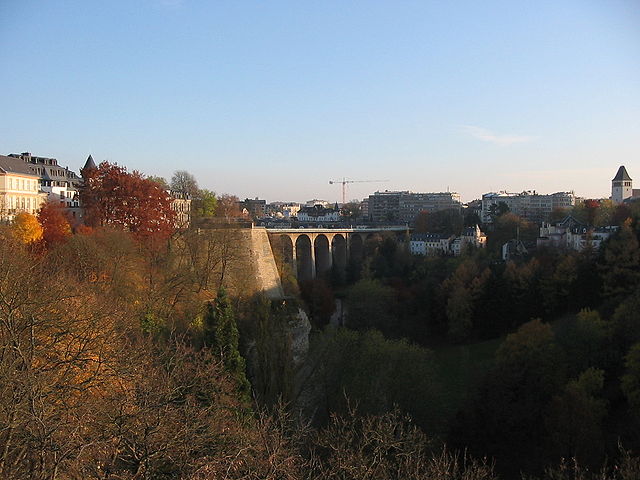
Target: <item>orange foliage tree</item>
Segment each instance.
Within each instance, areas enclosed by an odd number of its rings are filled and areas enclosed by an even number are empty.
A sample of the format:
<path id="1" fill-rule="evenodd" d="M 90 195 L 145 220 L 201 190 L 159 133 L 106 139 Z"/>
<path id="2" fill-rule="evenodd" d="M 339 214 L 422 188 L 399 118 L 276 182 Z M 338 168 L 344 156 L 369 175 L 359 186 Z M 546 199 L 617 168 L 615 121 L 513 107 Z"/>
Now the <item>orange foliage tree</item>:
<path id="1" fill-rule="evenodd" d="M 25 244 L 29 244 L 37 242 L 42 239 L 43 230 L 36 217 L 28 213 L 23 212 L 18 214 L 17 214 L 12 224 L 12 228 L 13 232 L 20 241 Z"/>
<path id="2" fill-rule="evenodd" d="M 48 248 L 56 244 L 63 243 L 71 234 L 71 227 L 62 207 L 60 204 L 53 202 L 46 202 L 39 210 L 37 218 L 43 230 L 43 239 Z"/>
<path id="3" fill-rule="evenodd" d="M 174 231 L 175 214 L 171 207 L 171 197 L 160 185 L 153 181 L 145 178 L 137 171 L 130 173 L 123 167 L 103 161 L 96 169 L 83 170 L 84 185 L 81 191 L 81 199 L 85 209 L 86 222 L 91 226 L 114 226 L 131 232 L 139 238 L 166 238 Z"/>

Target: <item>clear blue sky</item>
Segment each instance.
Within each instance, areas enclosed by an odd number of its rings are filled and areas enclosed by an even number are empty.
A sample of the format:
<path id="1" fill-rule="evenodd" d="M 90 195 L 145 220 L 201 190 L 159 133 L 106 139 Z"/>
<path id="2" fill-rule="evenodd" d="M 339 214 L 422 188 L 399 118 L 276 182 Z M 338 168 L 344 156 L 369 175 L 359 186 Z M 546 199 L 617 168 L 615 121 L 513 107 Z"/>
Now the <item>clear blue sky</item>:
<path id="1" fill-rule="evenodd" d="M 55 157 L 76 170 L 91 152 L 96 160 L 110 160 L 148 174 L 170 177 L 175 169 L 191 170 L 201 185 L 218 192 L 276 200 L 340 199 L 340 187 L 328 185 L 328 179 L 387 179 L 386 183 L 352 184 L 348 198 L 361 198 L 376 190 L 458 191 L 466 201 L 487 191 L 535 189 L 542 192 L 574 189 L 578 195 L 597 197 L 610 195 L 610 180 L 623 163 L 640 188 L 640 1 L 404 1 L 78 0 L 0 0 L 0 154 L 25 151 Z"/>

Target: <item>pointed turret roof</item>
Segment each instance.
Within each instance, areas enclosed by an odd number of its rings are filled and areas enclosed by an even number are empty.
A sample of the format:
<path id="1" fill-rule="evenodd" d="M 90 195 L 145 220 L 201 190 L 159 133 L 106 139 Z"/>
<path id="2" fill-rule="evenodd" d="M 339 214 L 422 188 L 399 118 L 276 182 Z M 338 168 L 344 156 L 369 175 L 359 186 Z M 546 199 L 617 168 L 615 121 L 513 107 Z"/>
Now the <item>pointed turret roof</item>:
<path id="1" fill-rule="evenodd" d="M 623 181 L 625 180 L 630 181 L 632 180 L 628 174 L 625 167 L 624 166 L 620 166 L 616 175 L 612 181 Z"/>
<path id="2" fill-rule="evenodd" d="M 92 157 L 92 155 L 89 155 L 84 166 L 82 170 L 92 169 L 96 169 L 97 167 Z"/>

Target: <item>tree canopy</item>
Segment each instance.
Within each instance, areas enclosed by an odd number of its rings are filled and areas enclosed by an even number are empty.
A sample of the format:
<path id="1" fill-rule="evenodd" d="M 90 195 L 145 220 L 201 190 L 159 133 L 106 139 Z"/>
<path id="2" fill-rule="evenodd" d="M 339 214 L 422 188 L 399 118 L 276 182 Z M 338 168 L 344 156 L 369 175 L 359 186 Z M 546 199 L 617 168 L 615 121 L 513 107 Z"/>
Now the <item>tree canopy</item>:
<path id="1" fill-rule="evenodd" d="M 145 178 L 137 171 L 129 173 L 126 168 L 107 162 L 102 162 L 98 168 L 83 172 L 85 181 L 80 193 L 85 210 L 85 220 L 91 226 L 111 226 L 124 229 L 133 233 L 139 238 L 153 237 L 158 238 L 168 237 L 174 231 L 175 219 L 175 214 L 171 207 L 171 196 L 156 182 Z"/>
<path id="2" fill-rule="evenodd" d="M 194 176 L 190 173 L 184 170 L 179 170 L 174 172 L 171 180 L 170 187 L 172 191 L 187 195 L 192 198 L 196 196 L 199 189 L 197 181 Z"/>
<path id="3" fill-rule="evenodd" d="M 38 213 L 38 220 L 43 229 L 43 239 L 47 247 L 62 243 L 71 236 L 71 226 L 63 208 L 59 203 L 53 202 L 44 203 Z"/>
<path id="4" fill-rule="evenodd" d="M 12 230 L 15 236 L 24 244 L 31 244 L 42 240 L 43 230 L 36 217 L 28 213 L 22 212 L 16 215 L 12 225 Z"/>

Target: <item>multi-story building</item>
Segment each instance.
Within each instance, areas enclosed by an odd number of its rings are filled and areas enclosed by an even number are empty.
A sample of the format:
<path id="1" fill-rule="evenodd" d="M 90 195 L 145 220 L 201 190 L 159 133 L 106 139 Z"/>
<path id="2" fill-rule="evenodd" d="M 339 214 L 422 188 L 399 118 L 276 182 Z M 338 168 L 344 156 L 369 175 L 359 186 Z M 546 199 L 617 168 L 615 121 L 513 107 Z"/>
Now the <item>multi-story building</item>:
<path id="1" fill-rule="evenodd" d="M 316 205 L 312 207 L 304 207 L 298 212 L 297 217 L 299 222 L 312 222 L 316 223 L 325 222 L 336 222 L 340 221 L 340 211 L 337 204 L 332 208 L 326 208 L 321 205 Z"/>
<path id="2" fill-rule="evenodd" d="M 276 201 L 277 202 L 272 202 L 266 205 L 265 216 L 278 219 L 288 219 L 296 216 L 301 207 L 299 203 L 292 202 L 288 202 Z"/>
<path id="3" fill-rule="evenodd" d="M 460 209 L 461 205 L 459 193 L 451 192 L 429 193 L 417 193 L 406 191 L 386 191 L 382 192 L 376 192 L 368 197 L 368 210 L 369 218 L 375 222 L 387 222 L 392 223 L 397 222 L 408 223 L 412 223 L 420 212 L 424 211 L 431 212 L 448 209 Z"/>
<path id="4" fill-rule="evenodd" d="M 175 214 L 175 227 L 179 229 L 185 229 L 189 227 L 191 215 L 191 200 L 187 194 L 180 192 L 170 191 L 169 193 L 171 197 L 171 207 Z"/>
<path id="5" fill-rule="evenodd" d="M 486 235 L 481 231 L 479 226 L 477 225 L 474 227 L 467 227 L 461 236 L 456 238 L 451 242 L 450 249 L 454 256 L 458 256 L 463 252 L 466 247 L 470 246 L 478 248 L 485 248 L 487 239 Z"/>
<path id="6" fill-rule="evenodd" d="M 400 202 L 401 196 L 409 195 L 408 191 L 386 191 L 382 192 L 375 192 L 375 194 L 369 196 L 368 207 L 369 217 L 372 221 L 379 222 L 385 222 L 396 223 L 401 221 L 400 214 Z"/>
<path id="7" fill-rule="evenodd" d="M 325 200 L 317 199 L 312 199 L 314 200 L 309 200 L 305 202 L 304 206 L 307 207 L 313 207 L 317 205 L 320 205 L 326 208 L 330 208 L 332 206 L 332 202 L 330 202 Z"/>
<path id="8" fill-rule="evenodd" d="M 281 206 L 281 211 L 284 218 L 289 218 L 297 216 L 297 215 L 301 208 L 300 204 L 294 203 L 286 203 Z"/>
<path id="9" fill-rule="evenodd" d="M 23 160 L 9 156 L 0 156 L 0 219 L 4 221 L 12 221 L 17 213 L 23 212 L 35 214 L 46 199 L 46 194 L 41 191 L 39 183 L 40 178 Z"/>
<path id="10" fill-rule="evenodd" d="M 463 213 L 465 215 L 477 215 L 478 219 L 482 218 L 481 217 L 482 211 L 482 201 L 479 199 L 477 199 L 462 205 Z"/>
<path id="11" fill-rule="evenodd" d="M 368 219 L 370 218 L 369 207 L 369 198 L 366 198 L 361 201 L 361 217 L 364 219 Z"/>
<path id="12" fill-rule="evenodd" d="M 33 173 L 39 176 L 39 187 L 42 192 L 46 194 L 46 200 L 49 202 L 57 202 L 67 210 L 72 218 L 79 220 L 82 216 L 82 210 L 80 206 L 79 191 L 82 180 L 76 173 L 67 167 L 63 167 L 58 164 L 58 160 L 54 158 L 35 156 L 28 152 L 18 154 L 10 154 L 9 156 L 21 160 L 26 163 Z M 96 167 L 90 154 L 86 162 L 92 164 Z"/>
<path id="13" fill-rule="evenodd" d="M 483 194 L 482 199 L 482 207 L 481 220 L 485 223 L 492 223 L 495 210 L 499 208 L 500 204 L 504 204 L 509 211 L 527 220 L 535 222 L 541 222 L 546 220 L 554 209 L 567 209 L 575 205 L 576 198 L 574 192 L 558 192 L 551 194 L 542 195 L 534 191 L 526 191 L 519 193 L 512 193 L 503 191 Z"/>
<path id="14" fill-rule="evenodd" d="M 571 216 L 568 216 L 554 224 L 542 223 L 537 241 L 537 247 L 548 247 L 563 248 L 577 251 L 581 251 L 589 246 L 597 251 L 604 242 L 619 228 L 615 226 L 595 227 L 583 224 Z"/>
<path id="15" fill-rule="evenodd" d="M 9 156 L 15 158 L 19 158 L 26 162 L 32 171 L 34 173 L 40 177 L 40 189 L 47 194 L 49 201 L 59 201 L 63 206 L 71 208 L 78 206 L 78 189 L 82 181 L 78 175 L 67 167 L 63 167 L 59 165 L 57 159 L 53 158 L 34 156 L 30 152 L 25 152 L 21 154 L 10 154 Z"/>
<path id="16" fill-rule="evenodd" d="M 430 256 L 439 255 L 445 255 L 450 253 L 450 243 L 454 240 L 455 236 L 450 234 L 428 233 L 422 234 L 412 234 L 410 241 L 410 253 L 414 255 L 426 255 Z"/>
<path id="17" fill-rule="evenodd" d="M 246 209 L 248 215 L 255 219 L 264 217 L 266 210 L 266 200 L 262 200 L 256 197 L 255 199 L 251 199 L 247 198 L 243 201 L 239 203 L 239 207 L 241 211 Z"/>
<path id="18" fill-rule="evenodd" d="M 478 225 L 471 227 L 466 228 L 462 235 L 457 237 L 455 235 L 447 234 L 428 233 L 422 234 L 412 234 L 410 241 L 410 253 L 417 255 L 450 255 L 459 256 L 467 246 L 472 246 L 478 248 L 485 248 L 487 237 L 480 229 Z"/>
<path id="19" fill-rule="evenodd" d="M 595 251 L 599 250 L 603 243 L 614 233 L 618 230 L 617 226 L 594 227 L 580 226 L 576 226 L 568 230 L 566 237 L 568 249 L 569 248 L 578 252 L 590 247 Z"/>

